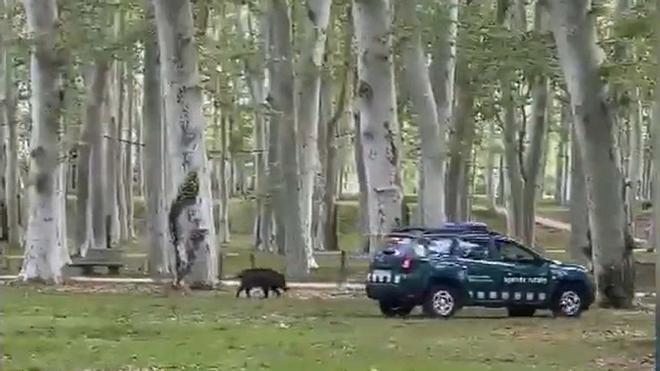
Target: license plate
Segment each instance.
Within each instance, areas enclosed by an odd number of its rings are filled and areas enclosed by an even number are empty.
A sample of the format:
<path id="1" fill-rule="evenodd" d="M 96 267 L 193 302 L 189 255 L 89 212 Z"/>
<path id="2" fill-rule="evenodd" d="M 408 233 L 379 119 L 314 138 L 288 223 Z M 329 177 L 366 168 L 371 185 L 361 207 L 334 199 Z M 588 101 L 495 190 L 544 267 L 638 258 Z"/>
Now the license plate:
<path id="1" fill-rule="evenodd" d="M 391 271 L 387 270 L 374 270 L 371 275 L 371 279 L 374 283 L 375 282 L 387 283 L 391 281 Z"/>

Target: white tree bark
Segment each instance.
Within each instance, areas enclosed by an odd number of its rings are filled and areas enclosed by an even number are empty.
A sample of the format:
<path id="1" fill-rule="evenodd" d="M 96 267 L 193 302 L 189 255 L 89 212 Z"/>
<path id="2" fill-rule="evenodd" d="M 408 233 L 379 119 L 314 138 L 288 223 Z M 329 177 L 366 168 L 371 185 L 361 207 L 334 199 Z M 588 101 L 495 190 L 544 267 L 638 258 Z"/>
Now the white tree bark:
<path id="1" fill-rule="evenodd" d="M 172 239 L 171 248 L 175 251 L 176 269 L 176 284 L 186 283 L 205 286 L 214 284 L 217 280 L 217 256 L 208 164 L 203 136 L 205 123 L 202 113 L 202 92 L 199 83 L 197 50 L 195 45 L 193 21 L 191 5 L 189 1 L 154 0 L 155 11 L 162 68 L 162 80 L 165 102 L 165 121 L 169 127 L 168 131 L 167 156 L 171 159 L 170 174 L 175 186 L 168 204 L 168 215 L 169 227 Z"/>
<path id="2" fill-rule="evenodd" d="M 590 220 L 590 228 L 593 246 L 594 269 L 599 304 L 603 306 L 626 307 L 631 305 L 634 294 L 634 276 L 632 254 L 632 242 L 626 231 L 622 174 L 617 158 L 618 154 L 614 141 L 614 120 L 607 103 L 607 90 L 599 75 L 599 66 L 602 56 L 602 52 L 597 45 L 595 22 L 591 13 L 590 0 L 557 0 L 548 3 L 561 66 L 570 94 L 581 157 L 584 162 Z"/>
<path id="3" fill-rule="evenodd" d="M 404 2 L 398 1 L 396 10 L 402 21 L 405 33 L 400 39 L 403 72 L 406 80 L 408 94 L 412 102 L 421 139 L 421 151 L 422 181 L 420 185 L 420 200 L 418 204 L 421 225 L 439 226 L 446 221 L 444 192 L 438 190 L 445 189 L 445 160 L 447 151 L 445 138 L 448 118 L 443 116 L 443 122 L 438 121 L 438 110 L 426 61 L 426 54 L 422 44 L 421 35 L 421 26 L 416 15 L 417 1 Z M 445 85 L 452 82 L 452 76 L 445 76 L 440 83 Z M 452 66 L 447 67 L 448 61 L 438 61 L 442 68 L 453 70 Z M 452 51 L 443 51 L 442 56 L 451 57 Z M 437 46 L 441 48 L 452 48 L 449 44 Z M 448 90 L 446 86 L 439 89 Z"/>
<path id="4" fill-rule="evenodd" d="M 299 160 L 301 183 L 301 214 L 304 232 L 304 245 L 308 260 L 307 265 L 312 269 L 317 269 L 318 265 L 313 257 L 312 216 L 314 187 L 315 179 L 320 178 L 320 165 L 318 144 L 319 116 L 321 81 L 321 70 L 325 53 L 327 36 L 327 29 L 330 17 L 331 0 L 307 0 L 305 4 L 306 14 L 302 29 L 302 34 L 301 56 L 298 62 L 295 85 L 295 100 L 299 139 Z"/>
<path id="5" fill-rule="evenodd" d="M 392 9 L 390 0 L 355 0 L 353 5 L 355 29 L 358 51 L 358 101 L 360 120 L 360 136 L 366 176 L 368 217 L 369 223 L 370 252 L 374 252 L 379 240 L 401 221 L 403 195 L 399 170 L 399 162 L 400 136 L 396 105 L 396 93 L 394 79 L 392 40 Z"/>
<path id="6" fill-rule="evenodd" d="M 446 15 L 444 27 L 437 38 L 437 42 L 434 46 L 433 57 L 430 69 L 434 99 L 437 111 L 437 120 L 439 128 L 440 147 L 444 149 L 442 167 L 438 175 L 443 182 L 446 178 L 446 146 L 447 134 L 453 119 L 454 96 L 456 67 L 456 49 L 458 30 L 459 0 L 443 0 L 437 2 L 442 4 Z M 420 188 L 422 194 L 422 202 L 418 202 L 418 205 L 428 205 L 432 208 L 437 208 L 437 213 L 445 213 L 446 208 L 445 191 L 433 192 L 433 190 L 423 190 L 427 177 L 425 171 L 421 171 L 420 175 L 422 181 Z M 433 193 L 438 205 L 429 201 L 425 201 L 423 195 Z M 419 210 L 418 214 L 422 219 L 422 212 L 426 213 L 426 207 L 423 206 L 424 210 Z"/>
<path id="7" fill-rule="evenodd" d="M 309 258 L 305 243 L 306 230 L 303 224 L 302 212 L 300 202 L 301 198 L 301 180 L 299 170 L 298 146 L 296 142 L 297 134 L 296 111 L 293 87 L 294 81 L 292 58 L 289 7 L 285 0 L 271 0 L 272 28 L 272 37 L 273 67 L 271 101 L 279 122 L 279 159 L 282 169 L 284 190 L 281 194 L 282 208 L 284 220 L 279 219 L 277 223 L 284 223 L 285 229 L 285 244 L 286 272 L 289 277 L 300 277 L 306 275 L 309 271 Z"/>
<path id="8" fill-rule="evenodd" d="M 58 15 L 56 0 L 25 0 L 24 4 L 28 23 L 28 29 L 36 41 L 32 49 L 31 65 L 32 117 L 33 126 L 30 147 L 30 206 L 25 248 L 25 254 L 19 278 L 23 280 L 38 279 L 62 283 L 62 267 L 69 261 L 68 252 L 62 242 L 67 231 L 62 230 L 62 205 L 59 200 L 61 189 L 58 185 L 59 181 L 58 147 L 59 143 L 58 133 L 61 113 L 60 78 L 56 45 Z"/>
<path id="9" fill-rule="evenodd" d="M 165 190 L 165 169 L 167 165 L 167 154 L 165 150 L 165 122 L 162 116 L 161 75 L 161 66 L 156 35 L 156 28 L 154 23 L 153 4 L 149 1 L 147 12 L 147 22 L 150 22 L 149 32 L 145 35 L 144 75 L 142 108 L 144 129 L 148 134 L 144 136 L 145 144 L 144 151 L 145 175 L 145 192 L 147 212 L 147 224 L 149 240 L 149 273 L 155 277 L 169 274 L 171 266 L 167 230 L 167 200 Z"/>

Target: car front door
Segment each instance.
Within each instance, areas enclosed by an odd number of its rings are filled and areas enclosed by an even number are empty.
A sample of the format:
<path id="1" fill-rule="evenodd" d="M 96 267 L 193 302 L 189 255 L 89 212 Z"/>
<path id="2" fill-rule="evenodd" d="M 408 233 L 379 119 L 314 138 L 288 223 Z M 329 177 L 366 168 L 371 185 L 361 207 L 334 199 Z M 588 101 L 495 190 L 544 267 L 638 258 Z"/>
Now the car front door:
<path id="1" fill-rule="evenodd" d="M 504 271 L 502 262 L 493 260 L 489 253 L 487 248 L 482 247 L 467 254 L 465 258 L 460 259 L 467 272 L 467 283 L 468 293 L 474 304 L 489 306 L 498 306 L 504 301 L 500 293 Z"/>
<path id="2" fill-rule="evenodd" d="M 541 305 L 549 300 L 550 275 L 549 264 L 527 249 L 512 241 L 508 241 L 500 244 L 499 249 L 503 271 L 503 280 L 502 295 L 506 297 L 506 301 L 511 304 L 524 305 Z"/>

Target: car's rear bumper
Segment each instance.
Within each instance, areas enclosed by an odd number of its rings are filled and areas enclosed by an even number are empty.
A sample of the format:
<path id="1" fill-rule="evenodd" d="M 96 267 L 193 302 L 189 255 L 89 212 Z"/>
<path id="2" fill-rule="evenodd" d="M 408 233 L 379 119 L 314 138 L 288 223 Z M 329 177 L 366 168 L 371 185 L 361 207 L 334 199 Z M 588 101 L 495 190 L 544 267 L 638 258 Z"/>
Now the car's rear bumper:
<path id="1" fill-rule="evenodd" d="M 405 288 L 400 285 L 387 283 L 367 283 L 365 288 L 366 290 L 367 297 L 374 300 L 383 301 L 392 301 L 402 303 L 418 302 L 422 299 L 420 294 Z"/>

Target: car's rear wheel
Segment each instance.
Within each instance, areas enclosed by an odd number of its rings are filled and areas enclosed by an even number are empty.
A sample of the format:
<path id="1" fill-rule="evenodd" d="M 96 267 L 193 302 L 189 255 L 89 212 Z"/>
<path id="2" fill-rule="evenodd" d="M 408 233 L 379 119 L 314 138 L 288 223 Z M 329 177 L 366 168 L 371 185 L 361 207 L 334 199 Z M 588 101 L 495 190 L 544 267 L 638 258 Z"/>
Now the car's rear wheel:
<path id="1" fill-rule="evenodd" d="M 508 315 L 511 317 L 531 317 L 535 314 L 536 308 L 527 306 L 514 306 L 512 307 L 508 307 Z"/>
<path id="2" fill-rule="evenodd" d="M 409 315 L 412 311 L 414 307 L 413 305 L 403 305 L 395 302 L 387 301 L 379 301 L 379 307 L 383 315 L 387 317 L 404 316 Z"/>
<path id="3" fill-rule="evenodd" d="M 432 287 L 425 299 L 423 306 L 424 313 L 429 316 L 434 317 L 448 318 L 454 315 L 458 309 L 460 309 L 460 298 L 458 294 L 458 290 L 451 286 L 447 285 L 439 285 Z"/>
<path id="4" fill-rule="evenodd" d="M 583 310 L 583 304 L 585 300 L 585 290 L 581 285 L 573 284 L 567 284 L 559 287 L 556 291 L 552 298 L 551 305 L 551 310 L 555 316 L 570 317 L 579 317 Z"/>

